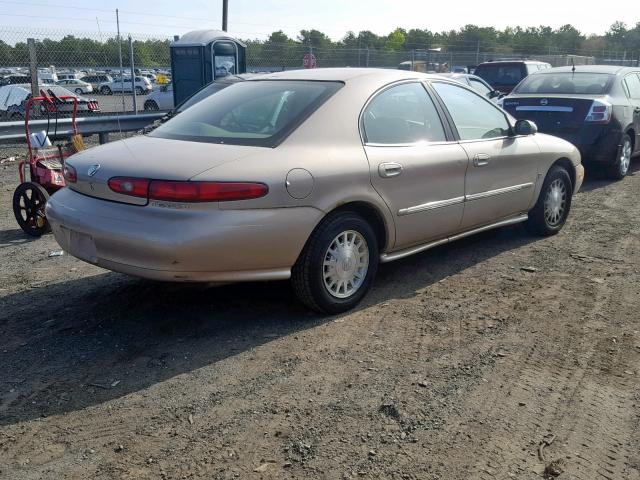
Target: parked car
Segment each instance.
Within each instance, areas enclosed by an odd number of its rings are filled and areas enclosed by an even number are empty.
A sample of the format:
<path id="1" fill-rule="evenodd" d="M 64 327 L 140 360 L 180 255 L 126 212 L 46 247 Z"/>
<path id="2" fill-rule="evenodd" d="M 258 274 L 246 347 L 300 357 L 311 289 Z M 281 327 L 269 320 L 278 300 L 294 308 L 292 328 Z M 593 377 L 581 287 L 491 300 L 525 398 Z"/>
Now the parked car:
<path id="1" fill-rule="evenodd" d="M 233 84 L 256 76 L 256 74 L 250 73 L 229 75 L 216 79 L 203 87 L 181 102 L 176 109 L 173 108 L 173 91 L 172 84 L 163 86 L 159 89 L 152 92 L 144 103 L 144 110 L 160 110 L 171 109 L 167 116 L 172 116 L 205 98 Z"/>
<path id="2" fill-rule="evenodd" d="M 77 73 L 57 73 L 58 81 L 67 80 L 75 80 L 79 79 L 79 74 Z"/>
<path id="3" fill-rule="evenodd" d="M 549 63 L 531 60 L 502 60 L 498 61 L 491 61 L 483 63 L 477 66 L 473 73 L 482 78 L 493 87 L 492 88 L 506 94 L 510 93 L 517 84 L 523 79 L 532 73 L 551 68 Z"/>
<path id="4" fill-rule="evenodd" d="M 132 81 L 132 77 L 124 77 L 114 77 L 113 81 L 100 84 L 98 91 L 104 95 L 110 95 L 114 93 L 131 93 L 135 90 L 136 94 L 143 95 L 151 92 L 153 88 L 150 82 L 147 78 L 136 75 Z"/>
<path id="5" fill-rule="evenodd" d="M 498 90 L 494 90 L 488 83 L 478 76 L 464 73 L 446 73 L 440 75 L 458 81 L 472 88 L 482 95 L 495 103 L 505 95 Z"/>
<path id="6" fill-rule="evenodd" d="M 0 117 L 8 120 L 17 121 L 25 118 L 25 109 L 27 101 L 31 96 L 31 85 L 19 84 L 17 85 L 9 85 L 0 87 Z M 90 99 L 76 95 L 76 94 L 60 86 L 54 85 L 40 85 L 39 89 L 53 99 L 61 116 L 71 113 L 73 109 L 73 101 L 60 99 L 60 97 L 68 96 L 78 98 L 78 103 L 77 108 L 79 116 L 96 113 L 100 112 L 99 103 L 94 99 Z M 41 106 L 41 112 L 44 116 L 44 110 Z"/>
<path id="7" fill-rule="evenodd" d="M 168 110 L 172 109 L 174 105 L 173 96 L 173 89 L 172 84 L 163 85 L 150 93 L 144 103 L 144 110 L 151 111 L 164 110 Z"/>
<path id="8" fill-rule="evenodd" d="M 640 150 L 640 68 L 609 66 L 577 66 L 548 69 L 529 76 L 508 96 L 502 99 L 503 108 L 518 119 L 527 119 L 535 121 L 541 131 L 563 138 L 577 146 L 585 163 L 604 165 L 610 178 L 621 179 L 628 173 L 632 155 Z"/>
<path id="9" fill-rule="evenodd" d="M 20 84 L 31 84 L 31 76 L 16 74 L 12 75 L 8 75 L 0 79 L 0 86 Z"/>
<path id="10" fill-rule="evenodd" d="M 93 93 L 93 88 L 91 84 L 80 80 L 74 79 L 67 79 L 63 80 L 59 80 L 56 84 L 75 92 L 76 94 Z"/>
<path id="11" fill-rule="evenodd" d="M 468 87 L 439 76 L 410 71 L 350 68 L 287 71 L 238 82 L 195 104 L 150 133 L 79 152 L 65 162 L 67 187 L 51 196 L 45 212 L 61 248 L 80 259 L 116 271 L 159 280 L 221 282 L 291 279 L 296 294 L 308 307 L 331 314 L 351 309 L 362 299 L 373 282 L 379 262 L 389 262 L 487 229 L 524 222 L 535 234 L 548 235 L 558 232 L 566 222 L 573 194 L 582 184 L 583 172 L 577 148 L 562 139 L 537 133 L 532 121 L 512 122 L 504 111 Z"/>
<path id="12" fill-rule="evenodd" d="M 113 78 L 109 75 L 103 74 L 90 74 L 92 75 L 81 76 L 80 80 L 91 84 L 94 91 L 99 91 L 100 84 L 107 84 L 113 82 Z"/>

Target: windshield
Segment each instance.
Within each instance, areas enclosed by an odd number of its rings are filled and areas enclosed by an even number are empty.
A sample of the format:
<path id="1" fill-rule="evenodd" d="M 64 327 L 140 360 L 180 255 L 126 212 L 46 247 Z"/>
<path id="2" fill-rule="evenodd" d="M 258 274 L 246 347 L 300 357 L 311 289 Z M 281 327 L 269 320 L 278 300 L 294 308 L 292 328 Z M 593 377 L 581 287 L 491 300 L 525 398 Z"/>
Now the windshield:
<path id="1" fill-rule="evenodd" d="M 533 75 L 524 80 L 518 87 L 515 93 L 532 94 L 588 94 L 599 95 L 607 92 L 609 83 L 613 75 L 601 73 L 582 73 L 563 72 L 559 73 L 548 73 Z"/>
<path id="2" fill-rule="evenodd" d="M 190 141 L 273 147 L 291 132 L 336 91 L 343 85 L 337 82 L 302 81 L 247 81 L 234 84 L 204 99 L 156 129 L 149 136 Z"/>
<path id="3" fill-rule="evenodd" d="M 482 64 L 475 70 L 474 74 L 482 78 L 490 84 L 494 86 L 498 85 L 513 86 L 517 85 L 526 75 L 524 64 Z"/>

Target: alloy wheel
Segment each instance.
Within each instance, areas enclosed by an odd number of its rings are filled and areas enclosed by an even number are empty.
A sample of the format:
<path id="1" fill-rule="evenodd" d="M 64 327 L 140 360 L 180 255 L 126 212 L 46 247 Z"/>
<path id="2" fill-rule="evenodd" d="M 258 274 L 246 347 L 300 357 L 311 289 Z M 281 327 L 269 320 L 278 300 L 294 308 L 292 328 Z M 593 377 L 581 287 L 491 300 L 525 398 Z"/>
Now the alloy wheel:
<path id="1" fill-rule="evenodd" d="M 557 178 L 550 184 L 545 197 L 544 206 L 544 216 L 549 226 L 553 227 L 557 225 L 561 222 L 565 212 L 567 203 L 567 188 L 565 184 L 561 179 Z"/>
<path id="2" fill-rule="evenodd" d="M 325 253 L 323 264 L 323 279 L 326 290 L 333 297 L 342 299 L 350 297 L 357 292 L 362 285 L 366 277 L 369 265 L 369 248 L 364 236 L 354 230 L 347 230 L 339 234 L 333 239 Z"/>

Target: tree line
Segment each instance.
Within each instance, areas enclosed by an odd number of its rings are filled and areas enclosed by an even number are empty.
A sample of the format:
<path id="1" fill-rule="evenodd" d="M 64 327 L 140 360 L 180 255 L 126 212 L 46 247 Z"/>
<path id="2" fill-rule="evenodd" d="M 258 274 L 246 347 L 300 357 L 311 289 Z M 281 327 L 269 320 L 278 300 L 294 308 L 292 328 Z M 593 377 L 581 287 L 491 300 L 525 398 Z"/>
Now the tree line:
<path id="1" fill-rule="evenodd" d="M 470 25 L 446 32 L 433 32 L 427 29 L 409 29 L 397 28 L 386 35 L 378 35 L 370 31 L 348 32 L 340 41 L 335 41 L 323 32 L 316 30 L 301 30 L 295 39 L 280 31 L 272 32 L 266 40 L 246 39 L 248 64 L 258 66 L 297 66 L 305 52 L 312 51 L 324 59 L 324 65 L 373 65 L 407 60 L 411 50 L 451 53 L 472 52 L 525 55 L 569 54 L 630 59 L 640 59 L 640 21 L 633 26 L 617 21 L 602 35 L 586 35 L 570 24 L 554 29 L 548 26 L 530 27 L 511 27 L 500 30 L 495 28 Z M 37 40 L 36 47 L 39 65 L 74 66 L 113 66 L 119 63 L 117 38 L 103 40 L 68 35 L 59 40 L 49 39 Z M 142 67 L 169 66 L 169 39 L 147 39 L 133 41 L 134 63 Z M 0 40 L 0 66 L 28 65 L 29 57 L 26 41 L 13 42 Z M 128 45 L 125 39 L 122 44 L 123 64 L 129 65 Z"/>

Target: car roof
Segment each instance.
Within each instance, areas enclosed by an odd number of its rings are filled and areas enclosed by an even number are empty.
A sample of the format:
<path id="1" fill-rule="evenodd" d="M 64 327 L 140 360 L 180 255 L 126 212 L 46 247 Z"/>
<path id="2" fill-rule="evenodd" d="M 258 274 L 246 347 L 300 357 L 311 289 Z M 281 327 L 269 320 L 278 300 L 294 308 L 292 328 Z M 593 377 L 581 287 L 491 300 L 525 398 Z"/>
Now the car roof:
<path id="1" fill-rule="evenodd" d="M 348 83 L 357 79 L 360 80 L 366 79 L 382 83 L 389 83 L 397 80 L 410 79 L 429 79 L 440 78 L 436 75 L 403 70 L 372 68 L 346 68 L 332 68 L 291 70 L 261 75 L 255 78 L 248 79 L 248 81 L 271 79 L 276 80 L 298 80 L 321 81 L 337 81 Z"/>
<path id="2" fill-rule="evenodd" d="M 570 73 L 574 71 L 577 73 L 603 73 L 614 74 L 614 75 L 640 71 L 639 68 L 608 65 L 577 65 L 575 66 L 570 66 L 556 67 L 533 73 L 537 75 L 542 74 L 553 73 L 568 72 Z"/>
<path id="3" fill-rule="evenodd" d="M 513 59 L 511 60 L 505 59 L 503 60 L 497 60 L 484 62 L 479 64 L 478 66 L 485 65 L 490 65 L 511 64 L 548 64 L 548 62 L 541 61 L 535 60 L 529 60 Z"/>

